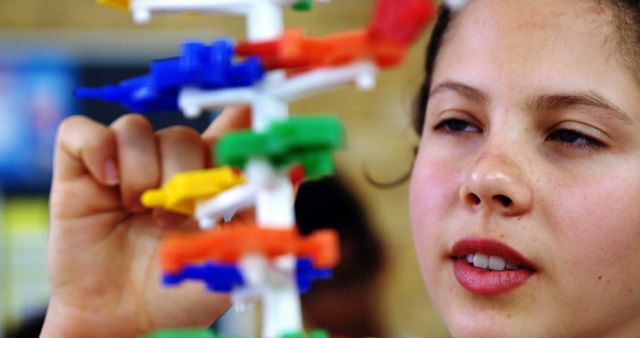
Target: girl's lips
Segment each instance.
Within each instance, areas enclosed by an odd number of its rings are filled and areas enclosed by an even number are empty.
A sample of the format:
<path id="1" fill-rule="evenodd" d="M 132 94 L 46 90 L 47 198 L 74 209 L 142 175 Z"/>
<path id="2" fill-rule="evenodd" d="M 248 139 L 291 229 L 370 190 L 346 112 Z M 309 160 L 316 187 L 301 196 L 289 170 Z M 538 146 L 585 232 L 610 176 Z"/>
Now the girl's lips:
<path id="1" fill-rule="evenodd" d="M 463 258 L 470 254 L 481 253 L 490 256 L 496 256 L 501 257 L 511 263 L 516 264 L 529 270 L 535 271 L 536 269 L 525 257 L 514 249 L 498 241 L 492 239 L 468 238 L 455 243 L 451 250 L 451 254 L 453 258 Z"/>
<path id="2" fill-rule="evenodd" d="M 483 296 L 494 296 L 514 289 L 522 285 L 534 274 L 536 270 L 532 264 L 517 251 L 502 243 L 491 239 L 469 238 L 456 242 L 451 251 L 451 257 L 454 261 L 453 267 L 454 273 L 456 278 L 463 288 L 475 294 Z M 475 267 L 466 261 L 466 255 L 478 253 L 488 256 L 496 256 L 502 258 L 509 263 L 517 265 L 517 269 L 513 270 L 493 271 Z"/>

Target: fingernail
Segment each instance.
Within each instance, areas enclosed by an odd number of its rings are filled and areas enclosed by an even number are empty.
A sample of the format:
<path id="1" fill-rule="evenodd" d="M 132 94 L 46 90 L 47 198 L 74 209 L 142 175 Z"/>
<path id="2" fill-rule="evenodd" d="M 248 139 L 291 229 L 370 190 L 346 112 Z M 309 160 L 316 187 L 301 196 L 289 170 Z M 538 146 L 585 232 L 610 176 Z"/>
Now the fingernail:
<path id="1" fill-rule="evenodd" d="M 109 185 L 114 186 L 112 185 L 117 185 L 119 182 L 119 178 L 118 169 L 116 163 L 112 160 L 107 160 L 104 166 L 104 172 L 105 182 Z"/>

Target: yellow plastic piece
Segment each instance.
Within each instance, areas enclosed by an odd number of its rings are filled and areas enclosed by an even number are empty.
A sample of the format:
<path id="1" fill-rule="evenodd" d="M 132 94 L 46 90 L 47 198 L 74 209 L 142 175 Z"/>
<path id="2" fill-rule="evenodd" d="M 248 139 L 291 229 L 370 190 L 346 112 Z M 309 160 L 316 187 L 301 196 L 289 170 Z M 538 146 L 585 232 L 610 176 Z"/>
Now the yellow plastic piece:
<path id="1" fill-rule="evenodd" d="M 98 0 L 98 3 L 108 6 L 113 7 L 124 10 L 129 10 L 130 2 L 130 0 Z"/>
<path id="2" fill-rule="evenodd" d="M 160 207 L 175 212 L 187 215 L 194 215 L 197 200 L 213 197 L 218 194 L 233 187 L 245 183 L 245 178 L 231 168 L 226 166 L 225 167 L 181 173 L 176 175 L 159 189 L 146 190 L 141 197 L 141 201 L 143 205 L 150 208 L 155 207 Z"/>

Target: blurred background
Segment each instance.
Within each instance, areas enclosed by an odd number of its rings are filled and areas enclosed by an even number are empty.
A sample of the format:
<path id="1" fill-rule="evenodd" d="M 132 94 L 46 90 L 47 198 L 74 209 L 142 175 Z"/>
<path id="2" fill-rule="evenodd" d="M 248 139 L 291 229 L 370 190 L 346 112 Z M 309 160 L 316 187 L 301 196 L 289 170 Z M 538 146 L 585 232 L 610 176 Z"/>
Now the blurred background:
<path id="1" fill-rule="evenodd" d="M 98 5 L 90 0 L 1 0 L 0 5 L 0 338 L 40 314 L 46 306 L 48 295 L 46 274 L 47 204 L 50 181 L 53 143 L 57 124 L 70 114 L 86 114 L 107 124 L 125 112 L 120 106 L 73 99 L 72 92 L 76 86 L 97 86 L 144 74 L 153 59 L 178 55 L 181 42 L 188 39 L 209 42 L 222 35 L 238 39 L 244 38 L 244 22 L 241 18 L 216 15 L 155 15 L 149 25 L 135 26 L 128 13 Z M 374 321 L 388 337 L 446 337 L 447 333 L 431 306 L 422 282 L 414 253 L 408 214 L 408 184 L 405 182 L 383 190 L 370 183 L 367 177 L 382 183 L 396 180 L 409 172 L 418 138 L 411 129 L 412 100 L 422 78 L 423 51 L 429 34 L 425 33 L 402 67 L 382 73 L 375 91 L 365 92 L 344 88 L 293 103 L 291 111 L 295 113 L 334 113 L 339 115 L 347 128 L 347 146 L 337 153 L 337 172 L 340 182 L 362 209 L 372 242 L 362 242 L 364 247 L 375 245 L 375 273 L 367 274 L 368 293 L 352 302 L 365 302 L 367 308 L 373 308 Z M 335 0 L 326 4 L 319 4 L 310 12 L 286 11 L 286 26 L 303 28 L 309 35 L 321 35 L 365 26 L 371 17 L 374 0 Z M 210 116 L 187 121 L 174 114 L 154 115 L 153 122 L 156 128 L 174 124 L 187 124 L 201 130 L 209 124 Z M 330 311 L 315 303 L 311 294 L 304 309 L 318 318 Z M 369 260 L 370 252 L 356 257 Z"/>

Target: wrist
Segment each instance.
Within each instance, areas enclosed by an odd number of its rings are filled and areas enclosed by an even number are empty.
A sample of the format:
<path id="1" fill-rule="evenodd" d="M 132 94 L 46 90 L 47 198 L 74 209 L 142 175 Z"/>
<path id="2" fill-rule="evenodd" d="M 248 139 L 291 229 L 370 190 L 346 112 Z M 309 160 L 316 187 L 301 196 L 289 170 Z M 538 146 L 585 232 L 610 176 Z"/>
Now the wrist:
<path id="1" fill-rule="evenodd" d="M 93 311 L 89 309 L 76 308 L 58 303 L 52 300 L 48 307 L 40 338 L 69 338 L 94 337 L 98 338 L 105 337 L 137 337 L 141 335 L 141 332 L 137 332 L 136 328 L 128 327 L 122 322 L 119 323 L 97 309 Z"/>

